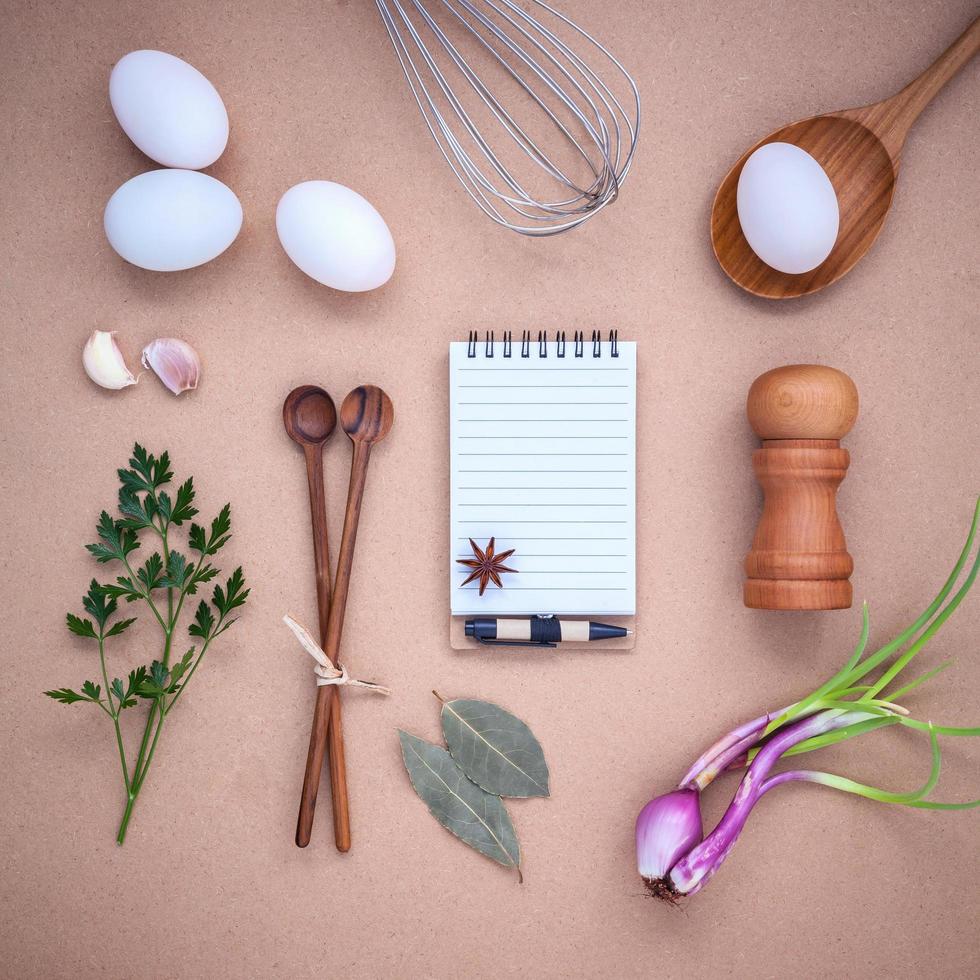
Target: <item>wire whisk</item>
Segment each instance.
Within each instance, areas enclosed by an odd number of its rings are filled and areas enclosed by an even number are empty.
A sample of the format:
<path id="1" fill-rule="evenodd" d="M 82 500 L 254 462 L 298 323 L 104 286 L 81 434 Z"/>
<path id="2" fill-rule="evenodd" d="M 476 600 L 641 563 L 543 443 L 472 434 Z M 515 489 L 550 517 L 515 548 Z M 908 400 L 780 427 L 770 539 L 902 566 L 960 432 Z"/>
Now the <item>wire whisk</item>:
<path id="1" fill-rule="evenodd" d="M 543 0 L 529 0 L 533 9 L 540 8 L 554 30 L 510 0 L 376 0 L 377 7 L 425 123 L 449 166 L 472 199 L 494 222 L 526 236 L 549 236 L 576 227 L 616 200 L 632 165 L 640 124 L 640 98 L 637 86 L 622 64 L 599 41 Z M 600 67 L 614 70 L 628 109 L 599 74 Z M 578 54 L 555 30 L 570 36 L 583 52 Z"/>

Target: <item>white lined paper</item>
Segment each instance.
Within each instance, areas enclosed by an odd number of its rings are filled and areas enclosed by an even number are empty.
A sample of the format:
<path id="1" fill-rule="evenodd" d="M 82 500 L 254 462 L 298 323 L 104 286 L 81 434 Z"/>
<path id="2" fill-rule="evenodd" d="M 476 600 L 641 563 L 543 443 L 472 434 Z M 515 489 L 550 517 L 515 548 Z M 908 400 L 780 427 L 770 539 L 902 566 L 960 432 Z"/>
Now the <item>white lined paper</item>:
<path id="1" fill-rule="evenodd" d="M 620 342 L 614 359 L 607 341 L 597 359 L 588 345 L 583 357 L 575 357 L 570 343 L 560 359 L 556 342 L 547 343 L 545 358 L 534 343 L 530 358 L 522 358 L 516 345 L 511 358 L 503 358 L 500 343 L 488 358 L 481 343 L 472 359 L 466 342 L 450 344 L 451 561 L 451 611 L 453 615 L 633 615 L 635 611 L 635 342 Z M 454 559 L 471 557 L 470 537 L 483 549 L 493 535 L 497 552 L 516 549 L 507 564 L 519 572 L 504 576 L 505 589 L 490 584 L 481 599 L 476 582 L 460 588 L 469 571 Z"/>

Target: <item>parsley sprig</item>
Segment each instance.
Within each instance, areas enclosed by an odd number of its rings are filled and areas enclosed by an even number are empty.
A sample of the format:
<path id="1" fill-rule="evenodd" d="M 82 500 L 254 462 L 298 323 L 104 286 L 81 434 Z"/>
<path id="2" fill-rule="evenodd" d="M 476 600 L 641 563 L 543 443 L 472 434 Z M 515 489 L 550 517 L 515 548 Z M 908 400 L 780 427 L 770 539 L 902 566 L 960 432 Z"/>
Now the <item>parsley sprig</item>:
<path id="1" fill-rule="evenodd" d="M 128 468 L 117 470 L 120 483 L 118 506 L 120 519 L 103 510 L 95 527 L 99 541 L 85 546 L 99 564 L 117 563 L 122 569 L 113 582 L 101 584 L 94 578 L 81 602 L 85 616 L 68 613 L 65 623 L 73 635 L 97 641 L 102 682 L 85 680 L 77 691 L 68 687 L 44 692 L 63 705 L 87 702 L 97 705 L 113 723 L 127 800 L 116 841 L 123 844 L 133 808 L 150 768 L 164 723 L 213 642 L 235 622 L 234 612 L 246 603 L 249 592 L 240 566 L 223 585 L 214 585 L 210 600 L 200 600 L 187 631 L 198 642 L 174 662 L 170 662 L 185 600 L 221 573 L 210 561 L 231 538 L 230 505 L 226 504 L 207 529 L 193 522 L 195 489 L 190 477 L 171 494 L 165 489 L 174 479 L 168 452 L 156 457 L 136 443 Z M 120 599 L 128 603 L 145 602 L 164 633 L 162 657 L 110 681 L 106 658 L 106 640 L 122 634 L 137 620 L 117 617 Z M 122 712 L 142 702 L 150 705 L 143 735 L 132 767 L 127 760 L 120 722 Z M 173 547 L 174 531 L 190 522 L 187 541 L 190 556 Z M 141 548 L 143 531 L 157 547 L 141 564 L 132 554 Z"/>

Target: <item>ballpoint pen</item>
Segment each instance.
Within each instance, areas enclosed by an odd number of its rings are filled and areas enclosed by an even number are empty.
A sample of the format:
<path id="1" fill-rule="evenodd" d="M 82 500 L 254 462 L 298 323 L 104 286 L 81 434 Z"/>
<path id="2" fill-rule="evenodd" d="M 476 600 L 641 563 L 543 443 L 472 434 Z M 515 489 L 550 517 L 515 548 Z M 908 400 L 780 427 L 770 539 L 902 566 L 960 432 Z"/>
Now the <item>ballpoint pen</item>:
<path id="1" fill-rule="evenodd" d="M 483 618 L 473 619 L 465 621 L 465 635 L 487 645 L 554 647 L 560 642 L 583 642 L 625 637 L 632 633 L 626 628 L 581 620 L 561 620 L 554 616 L 535 616 L 516 619 L 503 619 Z"/>

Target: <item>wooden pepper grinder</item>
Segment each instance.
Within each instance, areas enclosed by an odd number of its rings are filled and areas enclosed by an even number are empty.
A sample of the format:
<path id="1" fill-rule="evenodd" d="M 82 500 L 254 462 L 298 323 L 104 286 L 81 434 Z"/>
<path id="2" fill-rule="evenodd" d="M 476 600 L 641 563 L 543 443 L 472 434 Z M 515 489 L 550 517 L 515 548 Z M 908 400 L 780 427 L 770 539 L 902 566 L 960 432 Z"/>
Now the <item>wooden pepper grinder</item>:
<path id="1" fill-rule="evenodd" d="M 849 454 L 838 442 L 853 426 L 858 414 L 858 392 L 852 380 L 841 371 L 821 365 L 790 365 L 766 372 L 753 382 L 747 398 L 747 414 L 753 429 L 764 442 L 753 455 L 753 468 L 765 494 L 764 507 L 751 549 L 745 560 L 744 602 L 747 607 L 778 610 L 817 610 L 849 608 L 853 598 L 849 578 L 854 568 L 836 510 L 836 494 L 849 466 Z"/>

